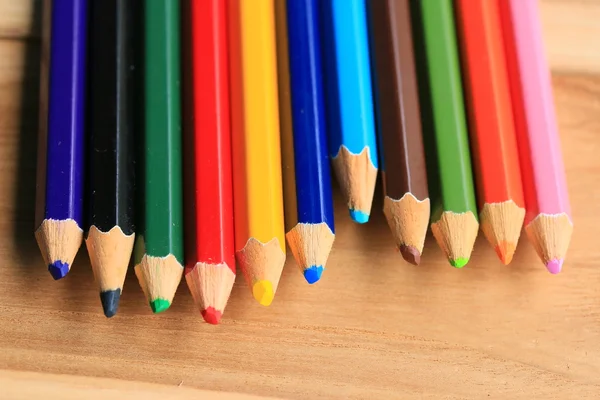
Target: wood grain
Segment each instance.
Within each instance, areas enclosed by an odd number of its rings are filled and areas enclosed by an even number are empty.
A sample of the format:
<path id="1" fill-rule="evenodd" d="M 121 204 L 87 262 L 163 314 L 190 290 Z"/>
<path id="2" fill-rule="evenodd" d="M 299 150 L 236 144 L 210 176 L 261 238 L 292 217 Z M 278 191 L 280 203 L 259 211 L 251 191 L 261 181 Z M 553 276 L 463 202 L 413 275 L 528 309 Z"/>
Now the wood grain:
<path id="1" fill-rule="evenodd" d="M 81 250 L 67 279 L 54 283 L 45 270 L 33 237 L 33 220 L 39 47 L 36 41 L 0 40 L 0 257 L 0 369 L 44 373 L 33 376 L 1 372 L 0 388 L 23 398 L 39 398 L 34 391 L 52 387 L 66 394 L 97 387 L 85 378 L 56 377 L 48 373 L 136 381 L 130 385 L 152 391 L 146 383 L 210 390 L 297 399 L 448 398 L 472 399 L 595 398 L 600 389 L 600 251 L 597 239 L 600 161 L 600 74 L 556 73 L 553 80 L 575 225 L 572 243 L 563 272 L 555 277 L 546 272 L 528 243 L 523 239 L 510 267 L 502 266 L 480 234 L 470 263 L 463 271 L 449 267 L 431 237 L 427 238 L 421 267 L 406 265 L 397 252 L 381 212 L 375 212 L 370 223 L 361 227 L 350 222 L 339 192 L 335 199 L 337 235 L 324 280 L 313 286 L 306 285 L 289 256 L 274 304 L 266 309 L 253 301 L 244 281 L 239 275 L 222 325 L 215 327 L 204 324 L 184 283 L 180 287 L 171 310 L 153 317 L 131 270 L 126 279 L 119 314 L 110 321 L 103 317 L 85 248 Z M 581 56 L 592 52 L 584 26 L 594 23 L 591 12 L 583 12 L 579 20 L 561 28 L 582 39 L 569 44 Z M 126 384 L 110 382 L 101 387 L 113 387 L 117 397 L 126 398 L 130 392 Z M 374 211 L 383 209 L 381 197 L 375 199 Z M 568 2 L 544 1 L 544 6 Z"/>
<path id="2" fill-rule="evenodd" d="M 134 383 L 113 379 L 84 377 L 68 375 L 44 374 L 40 373 L 0 370 L 0 385 L 3 389 L 2 398 L 9 400 L 41 399 L 52 400 L 103 400 L 110 398 L 136 400 L 140 399 L 147 400 L 168 400 L 191 399 L 216 400 L 267 400 L 267 398 L 249 395 L 201 390 L 185 387 L 184 380 L 175 386 L 168 386 L 138 382 Z"/>
<path id="3" fill-rule="evenodd" d="M 594 0 L 541 0 L 542 7 L 540 11 L 545 39 L 545 44 L 548 61 L 553 71 L 562 71 L 600 73 L 600 53 L 598 41 L 600 37 L 600 1 Z"/>

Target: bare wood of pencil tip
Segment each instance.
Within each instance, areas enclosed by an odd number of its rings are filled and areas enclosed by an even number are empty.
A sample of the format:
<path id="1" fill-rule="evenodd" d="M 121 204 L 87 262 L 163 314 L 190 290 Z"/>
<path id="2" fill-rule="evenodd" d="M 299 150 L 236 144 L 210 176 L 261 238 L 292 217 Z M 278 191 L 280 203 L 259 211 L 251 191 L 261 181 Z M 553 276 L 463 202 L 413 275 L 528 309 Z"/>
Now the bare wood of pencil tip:
<path id="1" fill-rule="evenodd" d="M 95 226 L 91 226 L 88 232 L 86 243 L 94 275 L 101 292 L 104 292 L 117 290 L 122 291 L 123 286 L 133 247 L 135 238 L 135 234 L 126 235 L 119 226 L 115 226 L 109 232 L 103 232 Z"/>
<path id="2" fill-rule="evenodd" d="M 70 268 L 79 249 L 83 238 L 83 231 L 75 221 L 71 219 L 64 220 L 44 219 L 39 227 L 35 232 L 35 236 L 43 258 L 47 265 L 60 263 L 65 268 Z"/>
<path id="3" fill-rule="evenodd" d="M 477 235 L 479 228 L 479 224 L 474 214 L 470 211 L 460 213 L 456 213 L 449 211 L 442 213 L 438 221 L 431 224 L 432 232 L 442 250 L 453 267 L 460 268 L 464 267 L 469 260 Z"/>
<path id="4" fill-rule="evenodd" d="M 203 316 L 208 323 L 217 324 L 221 318 L 227 304 L 235 279 L 235 275 L 226 263 L 214 264 L 204 263 L 198 262 L 192 269 L 186 272 L 185 276 L 188 287 Z"/>
<path id="5" fill-rule="evenodd" d="M 428 225 L 430 217 L 430 202 L 429 198 L 422 200 L 417 199 L 412 193 L 408 192 L 398 200 L 393 199 L 386 195 L 384 199 L 384 212 L 393 236 L 404 260 L 414 265 L 419 265 L 424 245 Z"/>
<path id="6" fill-rule="evenodd" d="M 493 247 L 503 264 L 507 265 L 511 262 L 519 240 L 525 214 L 525 209 L 518 206 L 514 201 L 511 200 L 498 203 L 485 203 L 480 213 L 480 227 L 486 238 Z"/>
<path id="7" fill-rule="evenodd" d="M 569 246 L 573 229 L 573 224 L 569 216 L 565 213 L 555 215 L 545 214 L 540 214 L 524 227 L 531 243 L 541 259 L 551 273 L 556 274 L 560 271 Z"/>
<path id="8" fill-rule="evenodd" d="M 373 165 L 371 152 L 376 150 L 365 147 L 360 154 L 354 154 L 343 145 L 341 145 L 336 156 L 332 158 L 332 166 L 345 199 L 348 201 L 348 207 L 352 217 L 356 222 L 363 223 L 367 222 L 370 214 L 377 177 L 377 169 Z"/>
<path id="9" fill-rule="evenodd" d="M 135 233 L 126 235 L 119 226 L 115 226 L 107 232 L 104 232 L 92 224 L 87 233 L 86 245 L 95 279 L 98 285 L 100 292 L 100 297 L 105 317 L 109 318 L 114 316 L 117 311 L 135 239 Z"/>
<path id="10" fill-rule="evenodd" d="M 173 254 L 163 257 L 151 256 L 145 253 L 139 262 L 135 267 L 135 272 L 144 293 L 150 304 L 151 309 L 155 314 L 164 311 L 170 307 L 182 276 L 183 270 L 182 266 Z"/>
<path id="11" fill-rule="evenodd" d="M 237 260 L 241 266 L 247 282 L 252 286 L 251 290 L 254 297 L 261 305 L 267 306 L 271 304 L 274 298 L 281 277 L 281 273 L 286 257 L 285 253 L 281 249 L 281 245 L 278 239 L 274 238 L 270 241 L 264 244 L 251 236 L 243 248 L 236 253 Z"/>
<path id="12" fill-rule="evenodd" d="M 411 27 L 410 9 L 408 0 L 369 1 L 371 24 L 372 55 L 374 63 L 375 91 L 378 127 L 383 164 L 384 202 L 384 213 L 398 247 L 404 259 L 413 264 L 419 264 L 430 216 L 430 203 L 428 191 L 419 101 Z"/>
<path id="13" fill-rule="evenodd" d="M 319 266 L 324 267 L 330 254 L 334 242 L 335 236 L 330 227 L 325 222 L 316 224 L 299 223 L 285 234 L 290 248 L 295 258 L 302 269 L 305 277 L 309 283 L 313 283 L 320 279 L 322 271 L 315 268 L 314 266 Z"/>

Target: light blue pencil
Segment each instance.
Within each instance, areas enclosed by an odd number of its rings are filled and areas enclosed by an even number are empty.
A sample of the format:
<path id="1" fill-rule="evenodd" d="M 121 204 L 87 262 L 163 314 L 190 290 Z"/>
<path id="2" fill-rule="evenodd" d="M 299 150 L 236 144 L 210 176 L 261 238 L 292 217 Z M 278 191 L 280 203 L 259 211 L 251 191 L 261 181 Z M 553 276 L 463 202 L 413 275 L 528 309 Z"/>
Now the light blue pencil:
<path id="1" fill-rule="evenodd" d="M 375 129 L 366 8 L 365 0 L 324 0 L 323 5 L 323 30 L 325 38 L 325 46 L 324 59 L 327 85 L 326 89 L 327 101 L 329 148 L 334 170 L 348 205 L 352 219 L 359 223 L 366 223 L 369 218 L 378 169 L 378 161 Z"/>

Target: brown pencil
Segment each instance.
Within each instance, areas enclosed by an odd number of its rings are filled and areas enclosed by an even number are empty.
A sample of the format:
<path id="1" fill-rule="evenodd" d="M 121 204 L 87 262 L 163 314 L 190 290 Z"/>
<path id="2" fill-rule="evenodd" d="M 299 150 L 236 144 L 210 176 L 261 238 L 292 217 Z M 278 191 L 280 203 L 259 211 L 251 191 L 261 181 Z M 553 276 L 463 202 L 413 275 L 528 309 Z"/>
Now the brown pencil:
<path id="1" fill-rule="evenodd" d="M 369 4 L 375 88 L 376 112 L 382 159 L 384 192 L 384 212 L 396 242 L 404 259 L 413 264 L 419 264 L 430 216 L 430 204 L 427 183 L 417 82 L 416 78 L 410 15 L 409 0 L 369 0 Z"/>

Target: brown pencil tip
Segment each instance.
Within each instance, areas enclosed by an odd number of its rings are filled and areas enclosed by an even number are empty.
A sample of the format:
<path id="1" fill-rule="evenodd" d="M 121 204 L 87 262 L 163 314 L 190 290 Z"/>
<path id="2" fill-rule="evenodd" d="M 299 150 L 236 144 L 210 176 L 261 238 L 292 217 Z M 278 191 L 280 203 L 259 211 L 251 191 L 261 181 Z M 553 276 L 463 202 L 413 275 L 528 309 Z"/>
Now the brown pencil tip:
<path id="1" fill-rule="evenodd" d="M 402 245 L 399 249 L 403 259 L 411 264 L 415 265 L 419 265 L 420 263 L 421 255 L 420 253 L 415 247 L 411 246 Z"/>
<path id="2" fill-rule="evenodd" d="M 510 264 L 513 258 L 516 248 L 516 244 L 506 241 L 500 241 L 495 248 L 496 253 L 504 265 Z"/>

